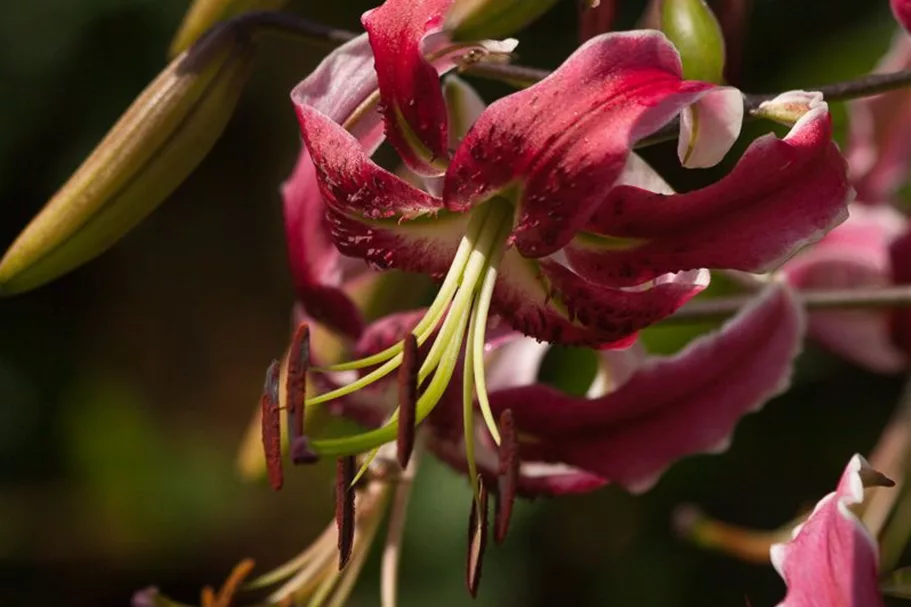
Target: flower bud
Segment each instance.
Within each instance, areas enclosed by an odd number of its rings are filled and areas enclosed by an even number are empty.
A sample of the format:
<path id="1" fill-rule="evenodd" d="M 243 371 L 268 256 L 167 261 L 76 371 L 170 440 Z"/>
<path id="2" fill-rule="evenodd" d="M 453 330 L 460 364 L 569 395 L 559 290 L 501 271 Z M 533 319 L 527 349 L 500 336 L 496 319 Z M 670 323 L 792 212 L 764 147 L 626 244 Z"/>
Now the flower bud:
<path id="1" fill-rule="evenodd" d="M 289 0 L 195 0 L 187 12 L 170 46 L 169 54 L 172 58 L 185 51 L 207 31 L 219 22 L 224 21 L 246 12 L 258 10 L 277 10 L 283 7 Z"/>
<path id="2" fill-rule="evenodd" d="M 491 38 L 500 38 L 518 31 L 539 17 L 556 4 L 556 0 L 455 0 L 447 17 L 446 29 L 451 31 L 453 40 L 481 40 Z"/>
<path id="3" fill-rule="evenodd" d="M 688 79 L 717 83 L 722 81 L 725 56 L 725 46 L 722 31 L 715 16 L 704 0 L 664 0 L 661 9 L 661 29 L 679 51 L 682 61 L 684 76 Z"/>
<path id="4" fill-rule="evenodd" d="M 236 26 L 224 26 L 212 31 L 189 50 L 178 57 L 143 91 L 86 160 L 23 231 L 0 261 L 0 293 L 5 295 L 29 290 L 52 280 L 88 261 L 105 251 L 163 202 L 205 157 L 220 135 L 232 113 L 251 68 L 253 47 L 247 30 Z"/>
<path id="5" fill-rule="evenodd" d="M 826 106 L 822 92 L 810 92 L 797 90 L 783 93 L 770 100 L 762 102 L 759 107 L 751 111 L 754 116 L 774 121 L 787 126 L 792 126 L 806 114 L 812 110 Z"/>

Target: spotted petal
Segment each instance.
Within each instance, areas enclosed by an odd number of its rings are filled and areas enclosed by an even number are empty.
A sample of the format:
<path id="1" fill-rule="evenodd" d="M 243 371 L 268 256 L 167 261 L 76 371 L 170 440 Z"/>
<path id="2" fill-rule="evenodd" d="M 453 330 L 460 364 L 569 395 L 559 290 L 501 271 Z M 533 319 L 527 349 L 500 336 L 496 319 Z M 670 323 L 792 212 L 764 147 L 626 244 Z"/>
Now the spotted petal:
<path id="1" fill-rule="evenodd" d="M 875 607 L 885 605 L 879 590 L 877 577 L 878 553 L 876 542 L 849 508 L 863 502 L 865 486 L 890 485 L 890 481 L 872 469 L 860 455 L 855 455 L 850 461 L 840 480 L 836 491 L 824 497 L 804 524 L 795 529 L 793 539 L 788 543 L 774 545 L 771 550 L 771 561 L 788 586 L 787 596 L 777 607 Z"/>
<path id="2" fill-rule="evenodd" d="M 372 162 L 354 137 L 325 115 L 310 106 L 300 105 L 298 115 L 304 140 L 315 165 L 320 191 L 326 203 L 331 235 L 341 254 L 361 258 L 383 269 L 392 267 L 435 275 L 441 274 L 448 268 L 465 228 L 466 216 L 441 212 L 441 201 L 418 189 Z"/>
<path id="3" fill-rule="evenodd" d="M 849 193 L 845 163 L 831 139 L 831 122 L 825 102 L 821 102 L 801 118 L 783 140 L 770 134 L 754 141 L 730 174 L 711 186 L 685 194 L 665 195 L 630 186 L 616 186 L 590 219 L 585 232 L 578 235 L 565 249 L 571 265 L 582 277 L 608 284 L 638 284 L 663 273 L 703 267 L 726 268 L 758 272 L 774 268 L 802 246 L 819 238 L 847 217 L 846 204 Z"/>
<path id="4" fill-rule="evenodd" d="M 454 44 L 443 30 L 446 15 L 454 0 L 388 0 L 379 7 L 364 14 L 362 22 L 368 33 L 376 62 L 375 66 L 382 100 L 382 109 L 388 138 L 411 170 L 423 176 L 441 175 L 449 157 L 447 115 L 438 75 L 453 68 L 458 57 L 471 53 L 483 53 L 490 49 L 508 52 L 514 48 L 514 42 L 499 44 L 494 43 Z"/>
<path id="5" fill-rule="evenodd" d="M 516 245 L 523 256 L 538 257 L 552 254 L 569 241 L 575 231 L 583 227 L 592 211 L 602 202 L 619 175 L 634 143 L 669 122 L 679 111 L 713 89 L 713 84 L 682 81 L 679 55 L 663 35 L 652 30 L 601 35 L 585 43 L 561 67 L 536 85 L 495 102 L 484 112 L 456 152 L 446 176 L 444 196 L 448 209 L 465 210 L 519 184 L 519 203 L 514 234 Z"/>
<path id="6" fill-rule="evenodd" d="M 537 339 L 565 345 L 586 345 L 621 348 L 629 346 L 636 339 L 636 332 L 668 316 L 707 286 L 709 279 L 707 271 L 696 271 L 664 276 L 646 288 L 622 289 L 607 287 L 587 280 L 551 259 L 539 260 L 523 258 L 513 248 L 504 255 L 494 293 L 492 308 L 518 331 Z"/>
<path id="7" fill-rule="evenodd" d="M 774 284 L 718 332 L 699 338 L 674 357 L 650 359 L 616 390 L 598 398 L 576 398 L 542 385 L 499 391 L 490 397 L 495 414 L 511 408 L 520 436 L 528 437 L 521 450 L 522 460 L 564 463 L 636 491 L 650 487 L 665 468 L 686 455 L 723 449 L 741 416 L 757 409 L 787 387 L 794 358 L 799 350 L 803 331 L 802 311 L 788 288 L 781 284 Z"/>

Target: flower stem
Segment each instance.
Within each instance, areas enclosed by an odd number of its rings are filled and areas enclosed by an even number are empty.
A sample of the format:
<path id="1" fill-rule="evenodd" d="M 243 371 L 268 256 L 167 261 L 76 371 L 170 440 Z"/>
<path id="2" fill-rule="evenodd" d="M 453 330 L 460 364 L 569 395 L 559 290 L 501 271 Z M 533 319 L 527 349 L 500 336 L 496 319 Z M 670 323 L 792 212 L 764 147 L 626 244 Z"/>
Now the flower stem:
<path id="1" fill-rule="evenodd" d="M 798 299 L 807 310 L 838 309 L 844 310 L 853 309 L 884 308 L 911 308 L 911 284 L 890 287 L 863 289 L 817 290 L 806 290 L 798 293 Z M 664 322 L 673 323 L 692 323 L 719 320 L 731 316 L 752 299 L 755 295 L 746 294 L 742 295 L 707 298 L 691 302 L 684 306 Z"/>
<path id="2" fill-rule="evenodd" d="M 316 23 L 289 13 L 266 11 L 256 11 L 243 14 L 227 22 L 259 32 L 271 32 L 285 34 L 313 43 L 341 44 L 357 37 L 354 33 Z M 814 87 L 802 87 L 808 90 L 820 91 L 828 101 L 840 101 L 871 96 L 896 89 L 911 86 L 911 69 L 897 72 L 865 75 L 855 79 Z M 465 64 L 462 68 L 463 72 L 477 77 L 506 82 L 522 87 L 536 83 L 549 75 L 551 71 L 520 65 L 479 61 Z M 749 116 L 749 110 L 755 109 L 761 103 L 776 96 L 778 94 L 744 94 L 745 116 Z"/>

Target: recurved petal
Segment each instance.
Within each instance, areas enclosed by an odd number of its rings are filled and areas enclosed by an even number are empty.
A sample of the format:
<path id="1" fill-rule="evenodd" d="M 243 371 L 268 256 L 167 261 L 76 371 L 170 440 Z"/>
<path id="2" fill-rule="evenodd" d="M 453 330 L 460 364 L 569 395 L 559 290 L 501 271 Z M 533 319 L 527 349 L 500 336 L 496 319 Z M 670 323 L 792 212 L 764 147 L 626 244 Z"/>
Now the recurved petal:
<path id="1" fill-rule="evenodd" d="M 705 168 L 714 166 L 722 160 L 739 136 L 743 120 L 744 107 L 742 94 L 738 89 L 731 87 L 721 87 L 707 94 L 692 106 L 685 109 L 681 115 L 681 128 L 678 143 L 678 157 L 683 166 L 689 168 Z"/>
<path id="2" fill-rule="evenodd" d="M 307 105 L 299 105 L 298 112 L 302 134 L 315 166 L 320 192 L 326 204 L 330 233 L 341 254 L 363 259 L 381 268 L 397 268 L 436 275 L 447 269 L 464 231 L 467 216 L 440 212 L 441 201 L 418 189 L 372 162 L 356 139 L 324 114 Z"/>
<path id="3" fill-rule="evenodd" d="M 296 297 L 304 306 L 311 317 L 352 338 L 357 338 L 363 328 L 362 315 L 353 302 L 340 287 L 342 280 L 342 266 L 339 253 L 332 241 L 326 217 L 326 208 L 320 193 L 315 170 L 308 151 L 305 147 L 301 152 L 295 170 L 282 187 L 285 221 L 285 230 L 289 261 Z M 362 264 L 363 269 L 367 270 L 366 264 Z"/>
<path id="4" fill-rule="evenodd" d="M 566 243 L 604 199 L 623 168 L 633 144 L 667 123 L 681 110 L 713 88 L 710 84 L 683 81 L 678 53 L 662 34 L 650 30 L 602 35 L 587 42 L 556 71 L 536 85 L 502 99 L 488 107 L 458 149 L 446 176 L 444 198 L 449 209 L 465 210 L 520 182 L 522 186 L 514 233 L 518 249 L 524 256 L 539 257 L 553 253 Z"/>
<path id="5" fill-rule="evenodd" d="M 662 276 L 652 284 L 633 289 L 612 288 L 588 281 L 553 260 L 537 260 L 521 257 L 515 249 L 509 249 L 501 262 L 492 308 L 517 330 L 536 339 L 566 345 L 586 345 L 602 347 L 624 348 L 632 344 L 638 331 L 670 315 L 709 284 L 708 272 L 703 270 Z"/>
<path id="6" fill-rule="evenodd" d="M 757 409 L 788 386 L 793 360 L 799 350 L 803 331 L 802 310 L 785 284 L 775 283 L 717 332 L 699 338 L 673 357 L 649 359 L 618 389 L 598 398 L 576 398 L 542 385 L 507 390 L 491 394 L 491 405 L 496 413 L 511 408 L 520 436 L 529 437 L 522 445 L 522 461 L 562 462 L 635 491 L 649 488 L 667 467 L 684 456 L 723 449 L 741 416 Z"/>
<path id="7" fill-rule="evenodd" d="M 884 605 L 879 589 L 877 572 L 878 560 L 878 548 L 876 542 L 849 508 L 864 501 L 864 488 L 871 486 L 891 486 L 891 481 L 874 471 L 860 455 L 855 455 L 848 464 L 839 482 L 837 489 L 823 498 L 805 523 L 794 530 L 793 540 L 785 544 L 776 544 L 771 549 L 771 561 L 788 586 L 787 596 L 777 607 L 875 607 Z"/>
<path id="8" fill-rule="evenodd" d="M 907 220 L 889 206 L 870 207 L 856 204 L 851 204 L 849 218 L 814 246 L 805 249 L 781 267 L 781 272 L 792 285 L 799 289 L 841 289 L 883 287 L 892 283 L 892 264 L 890 258 L 890 247 L 894 240 L 907 231 Z M 848 311 L 815 311 L 809 315 L 809 334 L 836 353 L 873 371 L 884 373 L 895 372 L 905 367 L 906 357 L 891 341 L 891 312 L 887 310 L 852 310 Z"/>
<path id="9" fill-rule="evenodd" d="M 845 162 L 831 139 L 831 123 L 826 104 L 821 102 L 799 120 L 783 140 L 770 134 L 754 141 L 729 175 L 709 187 L 683 194 L 664 195 L 629 186 L 616 186 L 588 221 L 587 232 L 578 234 L 565 249 L 570 263 L 579 274 L 591 280 L 608 284 L 638 284 L 661 274 L 702 267 L 764 272 L 774 268 L 803 246 L 818 239 L 847 217 L 846 207 L 850 189 L 847 182 Z"/>
<path id="10" fill-rule="evenodd" d="M 382 102 L 381 106 L 388 139 L 412 171 L 425 176 L 442 175 L 449 157 L 447 115 L 438 75 L 453 68 L 457 59 L 470 53 L 482 53 L 491 48 L 508 52 L 514 48 L 514 44 L 488 46 L 485 42 L 454 44 L 443 30 L 447 13 L 454 0 L 388 0 L 379 7 L 364 14 L 362 22 L 369 35 Z"/>
<path id="11" fill-rule="evenodd" d="M 384 139 L 382 117 L 378 110 L 379 99 L 377 78 L 373 66 L 374 60 L 367 34 L 363 34 L 337 48 L 324 58 L 313 72 L 292 90 L 291 100 L 300 117 L 300 108 L 308 105 L 346 128 L 361 144 L 370 156 Z"/>
<path id="12" fill-rule="evenodd" d="M 911 164 L 911 88 L 907 87 L 878 95 L 854 101 L 850 105 L 850 126 L 846 156 L 849 163 L 852 181 L 860 201 L 874 204 L 889 202 L 897 190 L 908 177 Z M 890 72 L 911 69 L 911 36 L 901 32 L 895 36 L 891 48 L 876 67 L 875 72 Z"/>

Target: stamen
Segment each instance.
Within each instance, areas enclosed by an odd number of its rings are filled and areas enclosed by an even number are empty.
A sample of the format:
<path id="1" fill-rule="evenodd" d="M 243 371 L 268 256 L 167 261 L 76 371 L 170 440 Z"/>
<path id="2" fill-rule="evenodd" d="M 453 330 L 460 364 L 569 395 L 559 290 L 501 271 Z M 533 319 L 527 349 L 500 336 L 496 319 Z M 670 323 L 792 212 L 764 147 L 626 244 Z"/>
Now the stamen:
<path id="1" fill-rule="evenodd" d="M 295 332 L 290 346 L 286 378 L 286 393 L 288 412 L 288 422 L 289 442 L 293 442 L 295 438 L 304 436 L 304 405 L 306 398 L 306 376 L 309 365 L 309 326 L 305 323 L 301 323 Z"/>
<path id="2" fill-rule="evenodd" d="M 467 558 L 466 580 L 469 592 L 474 599 L 477 595 L 487 538 L 488 500 L 488 495 L 482 479 L 479 479 L 479 485 L 480 501 L 472 500 L 472 507 L 469 522 L 468 551 Z"/>
<path id="3" fill-rule="evenodd" d="M 495 286 L 497 275 L 497 265 L 499 258 L 490 262 L 484 276 L 484 281 L 475 302 L 472 319 L 472 323 L 477 325 L 473 338 L 469 338 L 467 347 L 471 350 L 472 354 L 471 358 L 474 371 L 475 390 L 477 394 L 479 406 L 486 425 L 494 441 L 498 446 L 502 441 L 490 406 L 486 384 L 486 379 L 484 361 L 484 348 L 486 340 L 486 324 Z M 502 245 L 499 253 L 502 255 Z"/>
<path id="4" fill-rule="evenodd" d="M 338 531 L 339 571 L 344 569 L 350 559 L 355 533 L 355 493 L 351 485 L 356 469 L 356 459 L 353 455 L 337 459 L 336 502 L 336 523 Z"/>
<path id="5" fill-rule="evenodd" d="M 481 501 L 480 490 L 480 481 L 477 469 L 474 446 L 475 430 L 473 417 L 474 409 L 474 380 L 473 375 L 474 369 L 473 360 L 474 350 L 469 347 L 466 351 L 466 357 L 463 374 L 462 398 L 463 432 L 467 471 L 475 502 L 475 507 L 479 506 Z M 467 343 L 471 344 L 477 327 L 474 316 L 471 317 L 468 332 Z"/>
<path id="6" fill-rule="evenodd" d="M 498 493 L 497 491 L 494 521 L 494 538 L 497 545 L 502 544 L 505 540 L 516 495 L 520 468 L 519 452 L 519 444 L 512 411 L 508 408 L 500 415 L 500 427 L 503 439 L 499 446 Z"/>
<path id="7" fill-rule="evenodd" d="M 280 363 L 276 360 L 271 363 L 267 371 L 265 383 L 260 403 L 261 431 L 263 445 L 269 482 L 272 488 L 277 491 L 283 486 L 283 475 L 281 451 L 281 433 L 280 410 L 278 400 L 278 385 L 280 370 Z"/>
<path id="8" fill-rule="evenodd" d="M 406 469 L 414 447 L 416 428 L 416 409 L 418 397 L 418 347 L 415 335 L 413 333 L 406 336 L 404 342 L 403 361 L 399 371 L 398 386 L 399 407 L 398 412 L 397 458 L 402 469 Z"/>

